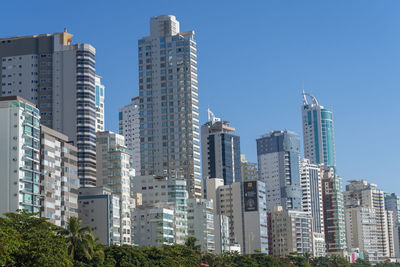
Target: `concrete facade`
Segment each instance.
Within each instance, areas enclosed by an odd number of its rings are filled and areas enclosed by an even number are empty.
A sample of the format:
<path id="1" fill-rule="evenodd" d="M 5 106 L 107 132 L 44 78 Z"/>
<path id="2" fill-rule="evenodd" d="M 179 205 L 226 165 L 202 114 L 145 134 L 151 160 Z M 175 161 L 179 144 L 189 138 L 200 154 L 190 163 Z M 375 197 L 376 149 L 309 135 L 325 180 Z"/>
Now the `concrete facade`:
<path id="1" fill-rule="evenodd" d="M 132 153 L 131 162 L 132 167 L 138 175 L 141 173 L 140 170 L 140 131 L 139 126 L 140 128 L 139 117 L 139 97 L 131 98 L 131 103 L 125 106 L 119 110 L 119 133 L 125 137 L 126 145 Z"/>
<path id="2" fill-rule="evenodd" d="M 163 15 L 150 19 L 150 36 L 141 38 L 138 43 L 139 75 L 140 144 L 141 148 L 140 171 L 142 175 L 155 175 L 172 177 L 178 173 L 187 179 L 187 184 L 190 197 L 202 198 L 201 186 L 200 159 L 200 137 L 198 103 L 197 62 L 197 54 L 196 43 L 194 39 L 194 31 L 180 32 L 179 23 L 173 15 Z"/>
<path id="3" fill-rule="evenodd" d="M 1 96 L 17 95 L 23 97 L 34 104 L 40 109 L 41 123 L 46 126 L 66 135 L 78 147 L 78 175 L 82 186 L 96 186 L 96 159 L 95 140 L 96 124 L 95 81 L 95 48 L 88 44 L 72 44 L 72 34 L 65 31 L 60 33 L 8 38 L 0 39 L 0 55 L 1 65 L 0 74 Z"/>

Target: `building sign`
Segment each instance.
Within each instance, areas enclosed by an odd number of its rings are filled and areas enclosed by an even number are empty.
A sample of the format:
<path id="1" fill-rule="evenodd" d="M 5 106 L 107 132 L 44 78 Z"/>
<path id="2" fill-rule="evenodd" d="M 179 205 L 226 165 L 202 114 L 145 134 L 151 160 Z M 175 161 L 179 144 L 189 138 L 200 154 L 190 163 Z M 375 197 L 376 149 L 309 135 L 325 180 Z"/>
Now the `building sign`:
<path id="1" fill-rule="evenodd" d="M 244 187 L 243 191 L 244 195 L 244 198 L 245 212 L 250 211 L 257 211 L 258 209 L 257 189 L 257 182 L 255 181 L 248 181 L 243 183 Z"/>

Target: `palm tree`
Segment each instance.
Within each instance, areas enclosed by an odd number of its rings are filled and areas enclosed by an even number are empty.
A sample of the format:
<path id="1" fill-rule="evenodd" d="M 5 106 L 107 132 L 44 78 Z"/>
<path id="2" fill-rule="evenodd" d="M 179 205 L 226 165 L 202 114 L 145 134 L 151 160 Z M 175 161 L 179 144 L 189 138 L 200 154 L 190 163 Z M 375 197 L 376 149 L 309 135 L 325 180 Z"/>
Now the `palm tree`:
<path id="1" fill-rule="evenodd" d="M 71 258 L 75 260 L 82 260 L 82 255 L 87 260 L 91 260 L 94 253 L 95 253 L 96 240 L 91 232 L 89 226 L 81 227 L 81 219 L 76 218 L 74 217 L 70 217 L 66 229 L 61 230 L 61 232 L 66 238 L 68 245 L 68 252 Z"/>

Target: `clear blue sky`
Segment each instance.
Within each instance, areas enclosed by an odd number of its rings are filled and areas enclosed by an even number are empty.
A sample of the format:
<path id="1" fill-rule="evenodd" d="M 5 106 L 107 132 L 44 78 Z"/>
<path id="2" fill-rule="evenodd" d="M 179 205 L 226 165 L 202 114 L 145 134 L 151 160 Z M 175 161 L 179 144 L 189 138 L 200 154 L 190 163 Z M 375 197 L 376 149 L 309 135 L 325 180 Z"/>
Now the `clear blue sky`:
<path id="1" fill-rule="evenodd" d="M 130 98 L 138 95 L 137 58 L 137 39 L 149 35 L 149 17 L 164 14 L 174 14 L 180 22 L 182 31 L 195 30 L 198 47 L 199 86 L 201 123 L 206 120 L 206 110 L 208 105 L 217 116 L 230 121 L 241 137 L 241 148 L 250 161 L 256 161 L 256 138 L 263 133 L 276 129 L 289 129 L 301 134 L 301 88 L 303 83 L 307 91 L 315 95 L 321 104 L 334 110 L 337 167 L 339 174 L 346 180 L 363 178 L 378 184 L 383 190 L 400 193 L 399 165 L 400 129 L 399 101 L 400 97 L 400 1 L 390 1 L 347 0 L 341 1 L 191 1 L 80 1 L 6 1 L 2 3 L 0 37 L 59 32 L 65 27 L 74 35 L 73 42 L 90 43 L 97 48 L 96 62 L 97 73 L 102 76 L 106 89 L 106 128 L 118 132 L 118 108 L 129 103 Z"/>

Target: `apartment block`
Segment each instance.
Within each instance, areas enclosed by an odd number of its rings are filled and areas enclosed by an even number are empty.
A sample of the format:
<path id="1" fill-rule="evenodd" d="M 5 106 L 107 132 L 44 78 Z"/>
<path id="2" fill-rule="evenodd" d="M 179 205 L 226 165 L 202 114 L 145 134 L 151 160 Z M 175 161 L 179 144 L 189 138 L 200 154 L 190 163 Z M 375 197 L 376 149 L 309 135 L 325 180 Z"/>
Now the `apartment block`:
<path id="1" fill-rule="evenodd" d="M 276 206 L 273 211 L 269 213 L 270 219 L 270 229 L 269 236 L 271 245 L 269 252 L 274 255 L 288 255 L 292 253 L 295 253 L 299 255 L 303 255 L 308 254 L 313 255 L 312 217 L 308 213 L 301 211 L 289 210 L 285 210 L 280 206 Z"/>
<path id="2" fill-rule="evenodd" d="M 244 154 L 242 154 L 240 155 L 241 163 L 241 175 L 242 181 L 243 181 L 258 180 L 257 165 L 256 163 L 251 163 L 247 161 Z"/>
<path id="3" fill-rule="evenodd" d="M 140 171 L 141 175 L 152 175 L 173 177 L 178 173 L 187 179 L 187 184 L 190 197 L 202 198 L 201 186 L 200 161 L 200 139 L 198 99 L 197 64 L 197 50 L 193 31 L 180 32 L 180 24 L 173 15 L 162 15 L 150 19 L 150 35 L 142 38 L 138 41 L 139 85 L 140 147 Z"/>
<path id="4" fill-rule="evenodd" d="M 120 245 L 129 241 L 127 240 L 121 240 L 121 236 L 120 199 L 118 195 L 113 195 L 111 189 L 104 187 L 88 187 L 86 188 L 79 188 L 78 199 L 78 205 L 79 217 L 82 221 L 82 226 L 89 226 L 94 235 L 98 239 L 101 244 L 109 246 L 115 244 Z"/>
<path id="5" fill-rule="evenodd" d="M 40 169 L 41 199 L 41 217 L 47 217 L 51 223 L 65 228 L 70 217 L 78 217 L 78 191 L 79 183 L 77 167 L 77 148 L 70 143 L 67 136 L 45 126 L 41 124 L 40 129 L 41 151 L 40 155 L 41 159 Z"/>
<path id="6" fill-rule="evenodd" d="M 30 212 L 40 212 L 40 171 L 40 116 L 39 111 L 34 104 L 20 97 L 12 96 L 8 96 L 0 98 L 0 129 L 0 215 L 9 212 L 14 212 L 19 209 L 24 209 Z"/>
<path id="7" fill-rule="evenodd" d="M 214 253 L 216 248 L 215 247 L 215 232 L 213 202 L 205 199 L 198 199 L 194 198 L 188 200 L 188 232 L 189 236 L 193 236 L 197 239 L 197 243 L 201 246 L 201 250 L 205 252 Z"/>
<path id="8" fill-rule="evenodd" d="M 138 206 L 133 214 L 134 225 L 133 230 L 135 232 L 134 241 L 138 246 L 154 246 L 159 247 L 163 245 L 173 245 L 175 242 L 175 212 L 176 210 L 173 203 L 164 202 L 155 204 Z"/>
<path id="9" fill-rule="evenodd" d="M 385 209 L 388 211 L 392 211 L 393 213 L 393 229 L 394 235 L 393 240 L 394 244 L 395 256 L 396 258 L 400 258 L 400 246 L 399 242 L 400 238 L 400 196 L 397 195 L 393 193 L 391 194 L 386 193 L 385 196 Z"/>
<path id="10" fill-rule="evenodd" d="M 96 152 L 95 145 L 96 119 L 95 68 L 95 48 L 88 44 L 72 44 L 72 34 L 65 31 L 59 33 L 7 38 L 0 39 L 0 96 L 18 95 L 26 99 L 35 105 L 40 110 L 41 124 L 53 129 L 66 135 L 78 147 L 78 176 L 81 186 L 96 186 Z"/>
<path id="11" fill-rule="evenodd" d="M 172 206 L 168 207 L 174 209 L 174 242 L 178 244 L 184 244 L 188 236 L 188 222 L 187 205 L 188 197 L 187 184 L 186 186 L 187 179 L 182 177 L 172 178 L 157 176 L 136 176 L 131 179 L 133 186 L 133 193 L 140 193 L 142 197 L 142 205 L 151 207 L 163 203 L 172 203 Z"/>
<path id="12" fill-rule="evenodd" d="M 300 183 L 299 161 L 300 159 L 300 142 L 297 133 L 286 131 L 273 131 L 261 136 L 257 141 L 257 150 L 259 173 L 259 180 L 264 182 L 267 186 L 266 189 L 267 211 L 271 212 L 275 206 L 281 206 L 286 210 L 292 209 L 295 210 L 301 210 L 302 190 Z"/>
<path id="13" fill-rule="evenodd" d="M 337 175 L 335 169 L 332 167 L 324 166 L 321 168 L 322 176 L 322 193 L 324 217 L 324 229 L 327 252 L 329 254 L 336 254 L 344 256 L 347 249 L 346 238 L 344 212 L 344 207 L 342 187 L 342 179 Z"/>
<path id="14" fill-rule="evenodd" d="M 131 163 L 132 168 L 135 170 L 135 173 L 140 174 L 140 131 L 139 126 L 140 128 L 139 117 L 139 97 L 131 98 L 131 103 L 125 106 L 119 110 L 119 133 L 125 137 L 126 147 L 132 152 Z"/>
<path id="15" fill-rule="evenodd" d="M 97 132 L 96 139 L 97 177 L 97 186 L 110 188 L 113 196 L 119 196 L 120 215 L 119 213 L 120 223 L 120 230 L 119 228 L 121 244 L 131 244 L 131 206 L 135 204 L 131 198 L 131 177 L 133 176 L 131 172 L 130 161 L 131 156 L 130 152 L 125 145 L 125 141 L 123 136 L 109 131 L 104 132 Z"/>
<path id="16" fill-rule="evenodd" d="M 104 131 L 105 129 L 105 108 L 104 104 L 105 94 L 105 86 L 101 83 L 101 79 L 102 77 L 96 74 L 95 79 L 95 89 L 96 119 L 96 131 Z"/>
<path id="17" fill-rule="evenodd" d="M 371 184 L 364 180 L 350 180 L 348 185 L 346 185 L 346 190 L 343 194 L 344 196 L 344 200 L 345 208 L 361 207 L 373 209 L 375 210 L 376 218 L 376 234 L 378 253 L 378 261 L 382 261 L 391 256 L 391 251 L 394 251 L 394 247 L 390 247 L 389 235 L 393 235 L 393 232 L 389 234 L 388 221 L 387 222 L 388 217 L 387 212 L 385 208 L 385 204 L 384 191 L 377 189 L 377 184 Z"/>

